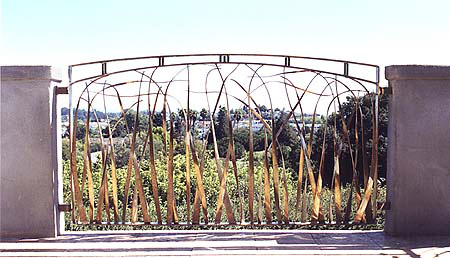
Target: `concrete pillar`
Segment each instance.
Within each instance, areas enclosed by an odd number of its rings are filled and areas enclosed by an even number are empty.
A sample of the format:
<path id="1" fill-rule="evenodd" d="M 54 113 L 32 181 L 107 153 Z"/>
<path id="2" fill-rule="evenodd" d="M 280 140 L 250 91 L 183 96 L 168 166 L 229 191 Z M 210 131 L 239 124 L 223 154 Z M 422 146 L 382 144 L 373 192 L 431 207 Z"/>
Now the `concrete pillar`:
<path id="1" fill-rule="evenodd" d="M 57 209 L 58 192 L 57 179 L 60 172 L 58 168 L 57 149 L 58 130 L 55 118 L 58 110 L 56 109 L 55 86 L 60 80 L 60 75 L 48 66 L 3 66 L 1 70 L 1 162 L 0 197 L 1 201 L 0 212 L 0 235 L 2 239 L 8 238 L 53 237 L 57 235 L 59 228 L 59 213 Z"/>
<path id="2" fill-rule="evenodd" d="M 392 94 L 390 102 L 388 138 L 389 136 L 388 155 L 387 188 L 387 199 L 391 204 L 391 208 L 386 213 L 385 232 L 394 235 L 442 234 L 450 236 L 450 66 L 428 66 L 411 65 L 407 66 L 386 66 L 385 75 L 392 90 Z"/>

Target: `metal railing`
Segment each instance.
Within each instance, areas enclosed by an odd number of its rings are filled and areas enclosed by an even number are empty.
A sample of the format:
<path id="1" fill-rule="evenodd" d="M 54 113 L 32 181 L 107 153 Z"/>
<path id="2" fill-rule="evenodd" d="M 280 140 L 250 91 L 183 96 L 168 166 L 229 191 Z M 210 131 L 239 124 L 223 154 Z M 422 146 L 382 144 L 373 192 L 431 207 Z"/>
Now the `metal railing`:
<path id="1" fill-rule="evenodd" d="M 108 60 L 78 64 L 69 67 L 70 121 L 70 193 L 73 223 L 122 224 L 235 225 L 325 223 L 371 223 L 375 221 L 377 209 L 377 163 L 379 66 L 333 59 L 276 55 L 224 54 L 154 56 Z M 344 186 L 340 180 L 345 172 L 351 185 Z M 350 164 L 342 170 L 344 152 Z M 368 120 L 371 128 L 365 128 Z"/>

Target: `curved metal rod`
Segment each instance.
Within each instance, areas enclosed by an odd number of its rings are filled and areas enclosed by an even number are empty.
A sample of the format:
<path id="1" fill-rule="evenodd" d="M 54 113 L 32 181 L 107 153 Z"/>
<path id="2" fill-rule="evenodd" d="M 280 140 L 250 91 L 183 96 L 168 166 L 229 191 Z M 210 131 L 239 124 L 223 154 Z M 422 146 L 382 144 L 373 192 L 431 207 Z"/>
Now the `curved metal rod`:
<path id="1" fill-rule="evenodd" d="M 229 140 L 229 149 L 227 155 L 226 161 L 225 162 L 224 171 L 222 179 L 221 186 L 225 187 L 226 181 L 226 175 L 228 168 L 228 162 L 231 157 L 235 179 L 236 186 L 239 198 L 240 223 L 244 223 L 243 198 L 241 188 L 239 183 L 237 166 L 234 146 L 233 127 L 231 120 L 230 108 L 228 94 L 226 84 L 226 82 L 230 75 L 236 71 L 239 66 L 237 66 L 234 70 L 224 78 L 219 68 L 217 70 L 221 78 L 224 90 L 226 102 L 227 113 Z M 218 206 L 222 205 L 218 202 Z M 220 208 L 222 207 L 217 207 Z"/>
<path id="2" fill-rule="evenodd" d="M 318 94 L 307 90 L 308 89 L 316 77 L 319 76 L 323 78 L 323 79 L 327 81 L 327 79 L 332 79 L 334 80 L 336 78 L 326 77 L 322 76 L 319 72 L 310 71 L 316 73 L 316 75 L 310 82 L 306 88 L 307 89 L 297 88 L 302 91 L 303 91 L 303 93 L 300 99 L 302 99 L 305 93 L 309 92 L 307 93 Z M 98 84 L 97 80 L 105 77 L 109 75 L 105 75 L 94 80 L 89 83 L 86 83 L 86 86 L 82 92 L 81 95 L 84 93 L 91 84 Z M 361 85 L 366 91 L 367 92 L 369 92 L 365 86 L 359 81 L 353 78 L 349 77 L 344 77 L 350 79 Z M 114 85 L 118 86 L 125 85 L 127 85 L 126 84 L 139 82 L 141 81 L 128 81 L 126 82 L 122 82 Z M 166 89 L 166 93 L 167 91 L 169 86 L 174 80 L 175 82 L 174 78 L 185 69 L 185 67 L 176 74 L 173 79 L 169 81 L 169 84 Z M 138 72 L 138 73 L 142 74 L 142 72 L 139 72 L 140 68 L 136 69 L 133 69 L 127 70 L 127 72 L 132 71 Z M 260 87 L 265 85 L 267 83 L 263 83 L 256 88 L 252 92 L 256 90 Z M 291 83 L 292 87 L 296 87 L 291 81 Z M 294 71 L 291 73 L 298 73 L 299 71 Z M 153 80 L 150 81 L 152 81 L 156 84 L 158 83 L 157 82 Z M 150 68 L 155 68 L 155 70 L 159 67 L 152 67 Z M 338 80 L 341 84 L 345 85 L 345 84 Z M 131 96 L 122 96 L 125 97 L 133 97 Z M 248 63 L 247 66 L 248 67 L 252 70 L 254 70 L 248 66 Z M 93 99 L 95 99 L 96 95 L 94 95 Z M 281 76 L 285 79 L 287 77 Z M 262 65 L 258 68 L 258 69 L 262 67 Z M 77 82 L 75 82 L 70 85 L 72 85 Z M 263 78 L 260 75 L 261 79 Z M 216 111 L 216 106 L 215 109 Z"/>
<path id="3" fill-rule="evenodd" d="M 294 88 L 297 90 L 302 91 L 302 92 L 311 94 L 316 95 L 320 95 L 320 93 L 315 92 L 305 89 L 299 87 L 291 83 L 289 83 L 282 81 L 267 81 L 266 84 L 268 85 L 273 83 L 277 83 L 282 84 L 286 86 L 291 86 L 289 87 Z M 263 86 L 265 85 L 263 84 L 260 85 L 251 91 L 251 93 L 255 92 L 258 89 Z M 283 78 L 285 80 L 287 80 L 286 77 L 282 77 L 284 76 L 280 77 Z M 325 96 L 331 96 L 329 95 L 322 95 Z"/>
<path id="4" fill-rule="evenodd" d="M 365 89 L 366 93 L 370 93 L 370 92 L 360 81 L 356 80 L 353 79 L 348 77 L 345 77 L 343 78 L 347 78 L 359 84 L 361 87 Z M 342 84 L 343 85 L 344 85 L 346 84 L 342 82 L 336 78 L 328 77 L 323 77 L 325 78 L 334 80 Z"/>
<path id="5" fill-rule="evenodd" d="M 94 79 L 97 80 L 111 75 L 129 72 L 131 71 L 138 70 L 150 69 L 154 68 L 161 67 L 160 65 L 155 65 L 153 66 L 148 66 L 129 69 L 122 70 L 113 72 L 106 74 L 87 77 L 70 83 L 69 85 L 73 85 L 82 81 Z M 352 78 L 356 80 L 362 81 L 373 84 L 377 84 L 377 82 L 365 79 L 346 75 L 338 73 L 309 68 L 303 67 L 294 66 L 290 66 L 290 68 L 320 73 L 333 75 L 338 76 L 343 76 L 347 78 Z M 285 67 L 285 65 L 275 64 L 256 62 L 227 62 L 227 64 L 231 64 L 240 65 L 244 64 L 247 65 L 258 65 L 278 67 Z M 194 66 L 195 65 L 215 65 L 221 62 L 205 62 L 193 63 L 185 62 L 187 63 L 172 64 L 164 65 L 164 67 L 185 66 L 190 65 Z"/>
<path id="6" fill-rule="evenodd" d="M 253 70 L 248 64 L 246 66 L 253 71 L 255 75 L 259 78 L 264 85 L 264 87 L 266 90 L 269 100 L 271 111 L 272 134 L 272 141 L 269 148 L 265 149 L 266 153 L 271 145 L 272 159 L 272 165 L 274 185 L 274 196 L 276 212 L 277 219 L 280 224 L 283 221 L 280 207 L 279 178 L 278 163 L 277 152 L 277 148 L 276 144 L 278 135 L 274 135 L 275 129 L 275 120 L 273 106 L 271 96 L 267 86 L 263 78 L 259 75 L 258 71 Z M 289 215 L 285 214 L 285 218 Z M 287 206 L 287 203 L 284 205 Z"/>
<path id="7" fill-rule="evenodd" d="M 304 148 L 300 148 L 299 167 L 297 177 L 298 177 L 297 182 L 296 204 L 295 207 L 295 218 L 297 218 L 297 216 L 299 209 L 301 194 L 301 190 L 303 178 L 303 166 L 304 158 L 303 154 L 305 150 L 302 149 Z M 301 103 L 300 102 L 299 106 L 301 114 L 301 118 L 303 126 L 301 129 L 299 125 L 296 117 L 294 113 L 294 120 L 299 134 L 304 134 L 305 127 L 303 110 L 302 109 Z M 292 105 L 289 95 L 288 90 L 286 79 L 285 77 L 283 81 L 285 85 L 285 91 L 289 106 L 291 110 L 295 110 Z M 297 89 L 296 92 L 297 98 L 299 98 L 298 96 Z M 283 68 L 283 73 L 285 73 L 285 68 Z M 283 161 L 283 166 L 284 164 L 284 159 Z M 306 182 L 305 180 L 305 184 L 306 186 Z"/>
<path id="8" fill-rule="evenodd" d="M 340 63 L 344 64 L 344 74 L 340 74 L 348 77 L 348 71 L 346 75 L 345 67 L 349 64 L 359 65 L 364 66 L 376 68 L 376 81 L 366 80 L 362 78 L 357 78 L 374 84 L 378 84 L 379 80 L 379 66 L 365 63 L 350 61 L 335 59 L 300 56 L 279 55 L 259 54 L 190 54 L 188 55 L 177 55 L 155 56 L 150 56 L 127 58 L 113 59 L 76 64 L 69 66 L 69 75 L 71 78 L 71 71 L 73 67 L 80 66 L 95 64 L 99 64 L 101 63 L 106 65 L 109 62 L 129 61 L 133 60 L 150 59 L 159 59 L 160 63 L 159 67 L 160 66 L 171 66 L 160 62 L 168 58 L 189 57 L 201 57 L 208 56 L 212 57 L 216 56 L 220 59 L 219 63 L 230 63 L 229 56 L 254 57 L 278 57 L 286 59 L 284 65 L 281 65 L 273 63 L 261 63 L 259 64 L 274 66 L 285 66 L 290 67 L 290 59 L 298 59 L 309 60 L 324 61 L 332 63 Z M 187 62 L 185 63 L 178 63 L 174 65 L 201 64 L 206 64 L 212 62 Z M 228 57 L 227 61 L 222 61 L 222 57 Z M 238 62 L 242 64 L 246 63 L 250 64 L 251 62 Z M 333 75 L 339 75 L 338 73 Z M 322 72 L 327 72 L 325 71 L 319 71 Z"/>

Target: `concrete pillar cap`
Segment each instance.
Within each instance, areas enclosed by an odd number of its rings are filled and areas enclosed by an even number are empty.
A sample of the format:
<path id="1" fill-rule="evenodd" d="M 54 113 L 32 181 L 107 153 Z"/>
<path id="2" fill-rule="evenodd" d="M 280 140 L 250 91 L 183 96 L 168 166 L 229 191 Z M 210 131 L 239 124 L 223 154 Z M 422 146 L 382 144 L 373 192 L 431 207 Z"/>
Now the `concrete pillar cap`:
<path id="1" fill-rule="evenodd" d="M 61 70 L 57 68 L 45 65 L 40 65 L 38 66 L 1 66 L 1 77 L 2 81 L 15 81 L 19 80 L 23 81 L 32 80 L 36 81 L 37 80 L 49 80 L 57 82 L 61 82 L 62 80 Z"/>
<path id="2" fill-rule="evenodd" d="M 422 65 L 393 65 L 385 67 L 385 78 L 388 80 L 450 80 L 450 66 L 444 66 Z"/>

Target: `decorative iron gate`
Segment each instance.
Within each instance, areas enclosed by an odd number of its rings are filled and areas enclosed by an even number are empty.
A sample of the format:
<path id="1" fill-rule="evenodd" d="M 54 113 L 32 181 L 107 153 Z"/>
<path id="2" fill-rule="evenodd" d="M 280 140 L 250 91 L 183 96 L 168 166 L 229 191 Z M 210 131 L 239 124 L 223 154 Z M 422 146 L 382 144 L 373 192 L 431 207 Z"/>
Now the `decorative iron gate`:
<path id="1" fill-rule="evenodd" d="M 294 56 L 236 54 L 203 54 L 191 55 L 154 56 L 100 61 L 69 66 L 70 122 L 70 186 L 73 223 L 123 224 L 236 225 L 326 223 L 372 223 L 376 218 L 379 66 L 347 61 Z M 351 164 L 348 169 L 342 170 L 341 157 L 345 151 L 350 156 Z M 346 173 L 351 178 L 349 186 L 342 186 L 341 177 Z M 350 104 L 350 114 L 343 113 L 343 103 L 346 99 Z M 363 113 L 362 105 L 368 103 L 369 113 Z M 332 170 L 331 177 L 324 174 L 325 170 Z M 369 129 L 364 123 L 368 118 L 370 123 Z"/>

